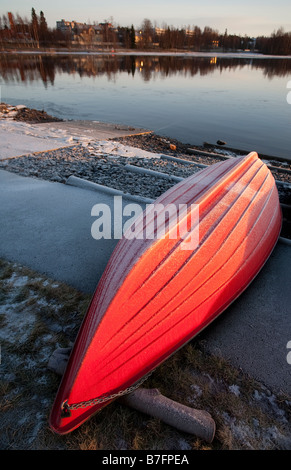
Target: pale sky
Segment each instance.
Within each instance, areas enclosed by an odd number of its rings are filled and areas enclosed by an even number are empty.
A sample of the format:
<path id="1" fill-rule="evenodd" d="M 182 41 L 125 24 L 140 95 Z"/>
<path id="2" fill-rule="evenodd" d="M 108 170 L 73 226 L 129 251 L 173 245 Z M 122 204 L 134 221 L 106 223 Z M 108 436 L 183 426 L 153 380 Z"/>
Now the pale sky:
<path id="1" fill-rule="evenodd" d="M 222 33 L 227 29 L 229 34 L 233 33 L 237 34 L 254 36 L 263 35 L 268 35 L 282 26 L 285 31 L 291 31 L 291 0 L 242 0 L 238 1 L 230 0 L 141 0 L 52 0 L 48 1 L 42 0 L 33 0 L 29 2 L 21 0 L 0 0 L 0 15 L 5 14 L 9 11 L 30 19 L 32 6 L 38 14 L 42 10 L 50 27 L 55 27 L 56 21 L 61 19 L 72 20 L 89 23 L 94 21 L 99 22 L 112 19 L 115 25 L 139 27 L 145 17 L 150 19 L 153 24 L 162 27 L 165 22 L 169 26 L 181 27 L 197 25 L 201 27 L 210 26 Z"/>

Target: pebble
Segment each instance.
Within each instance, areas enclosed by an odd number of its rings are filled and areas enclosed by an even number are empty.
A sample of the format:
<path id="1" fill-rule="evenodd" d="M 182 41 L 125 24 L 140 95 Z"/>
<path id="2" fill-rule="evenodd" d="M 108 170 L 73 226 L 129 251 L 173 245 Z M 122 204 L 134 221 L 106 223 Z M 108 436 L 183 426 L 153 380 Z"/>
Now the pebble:
<path id="1" fill-rule="evenodd" d="M 175 182 L 159 177 L 138 174 L 127 171 L 124 167 L 128 164 L 180 177 L 185 178 L 202 169 L 194 163 L 212 164 L 220 160 L 220 157 L 196 156 L 193 162 L 193 155 L 186 154 L 188 146 L 175 141 L 175 152 L 171 151 L 168 141 L 158 136 L 148 135 L 132 136 L 127 138 L 115 139 L 126 145 L 137 147 L 157 153 L 157 158 L 121 157 L 110 155 L 100 155 L 94 151 L 94 142 L 87 146 L 80 144 L 75 144 L 69 147 L 0 161 L 0 167 L 24 176 L 35 177 L 64 184 L 68 177 L 72 175 L 131 194 L 155 199 L 175 184 Z M 290 188 L 291 178 L 290 174 L 277 173 L 275 177 L 290 184 L 285 187 L 281 185 L 279 192 L 281 202 L 290 204 Z M 192 162 L 188 165 L 177 162 L 164 160 L 159 158 L 159 154 L 167 154 Z"/>
<path id="2" fill-rule="evenodd" d="M 195 164 L 186 166 L 182 164 L 163 161 L 159 157 L 150 159 L 134 157 L 110 157 L 93 155 L 85 147 L 79 145 L 33 155 L 0 161 L 0 168 L 6 169 L 25 176 L 30 176 L 52 181 L 64 183 L 70 175 L 74 175 L 89 180 L 93 182 L 136 195 L 141 195 L 145 197 L 156 198 L 175 184 L 174 182 L 162 178 L 132 173 L 124 168 L 127 163 L 133 165 L 181 177 L 186 177 L 200 170 Z"/>

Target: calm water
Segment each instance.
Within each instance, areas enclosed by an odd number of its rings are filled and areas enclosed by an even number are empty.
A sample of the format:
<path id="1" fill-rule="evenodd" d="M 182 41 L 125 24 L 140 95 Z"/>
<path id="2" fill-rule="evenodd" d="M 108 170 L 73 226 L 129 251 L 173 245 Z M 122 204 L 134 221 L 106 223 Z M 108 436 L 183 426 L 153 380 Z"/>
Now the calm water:
<path id="1" fill-rule="evenodd" d="M 1 100 L 13 104 L 21 103 L 45 111 L 61 118 L 93 120 L 126 124 L 150 129 L 162 135 L 173 137 L 189 144 L 215 143 L 218 139 L 226 141 L 229 146 L 257 151 L 264 154 L 275 155 L 291 159 L 291 104 L 287 104 L 287 94 L 291 89 L 291 59 L 262 59 L 199 57 L 190 58 L 162 56 L 100 56 L 91 54 L 83 55 L 32 55 L 24 54 L 14 55 L 2 54 L 0 58 L 0 74 Z"/>

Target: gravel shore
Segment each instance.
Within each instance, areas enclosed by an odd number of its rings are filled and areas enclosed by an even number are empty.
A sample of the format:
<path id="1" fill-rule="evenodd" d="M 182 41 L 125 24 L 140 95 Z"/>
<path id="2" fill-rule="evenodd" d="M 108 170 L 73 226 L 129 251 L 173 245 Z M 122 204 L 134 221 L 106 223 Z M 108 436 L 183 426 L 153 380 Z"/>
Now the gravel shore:
<path id="1" fill-rule="evenodd" d="M 71 146 L 49 151 L 33 153 L 27 155 L 0 161 L 0 168 L 23 175 L 63 183 L 72 175 L 128 193 L 154 199 L 158 197 L 176 183 L 176 181 L 158 176 L 140 175 L 128 171 L 125 165 L 132 165 L 178 177 L 185 178 L 196 172 L 201 171 L 203 165 L 210 165 L 227 158 L 245 154 L 243 151 L 233 151 L 222 146 L 191 146 L 172 139 L 160 136 L 153 133 L 148 133 L 113 139 L 112 144 L 131 147 L 131 156 L 126 156 L 126 149 L 122 156 L 118 155 L 118 151 L 106 153 L 101 151 L 97 141 L 79 143 Z M 43 111 L 34 110 L 21 105 L 14 107 L 1 102 L 0 107 L 1 119 L 10 118 L 30 123 L 59 121 L 58 119 L 48 115 Z M 281 203 L 290 204 L 291 198 L 291 163 L 274 160 L 268 160 L 267 162 L 276 180 L 280 182 L 278 188 Z M 141 149 L 151 153 L 151 158 L 134 157 L 134 149 Z M 174 157 L 175 161 L 165 160 L 164 156 Z"/>
<path id="2" fill-rule="evenodd" d="M 175 184 L 170 180 L 148 176 L 143 176 L 137 175 L 128 171 L 124 166 L 129 164 L 185 178 L 202 169 L 194 164 L 185 165 L 174 162 L 168 162 L 157 157 L 151 159 L 124 157 L 101 156 L 94 153 L 94 148 L 89 146 L 85 148 L 81 145 L 69 147 L 48 152 L 41 152 L 37 154 L 6 160 L 0 162 L 0 168 L 17 173 L 23 176 L 31 176 L 57 182 L 65 183 L 68 177 L 72 175 L 131 194 L 137 195 L 141 195 L 145 197 L 155 198 Z"/>
<path id="3" fill-rule="evenodd" d="M 222 159 L 218 157 L 194 156 L 187 154 L 187 145 L 176 143 L 176 150 L 172 151 L 169 145 L 175 145 L 168 140 L 153 134 L 147 134 L 118 140 L 123 144 L 133 146 L 154 153 L 157 157 L 148 158 L 119 156 L 100 154 L 93 142 L 87 145 L 79 144 L 69 147 L 12 158 L 0 161 L 0 168 L 26 176 L 34 177 L 57 182 L 65 183 L 68 177 L 72 175 L 131 194 L 152 198 L 156 198 L 176 183 L 164 178 L 144 175 L 138 175 L 130 172 L 124 167 L 128 164 L 179 177 L 185 178 L 196 172 L 201 171 L 201 165 L 210 165 Z M 275 179 L 287 183 L 291 183 L 291 174 L 279 173 L 275 175 Z M 282 202 L 289 200 L 290 188 L 282 186 L 280 190 Z M 186 164 L 182 161 L 168 161 L 160 155 L 170 156 L 190 162 Z"/>

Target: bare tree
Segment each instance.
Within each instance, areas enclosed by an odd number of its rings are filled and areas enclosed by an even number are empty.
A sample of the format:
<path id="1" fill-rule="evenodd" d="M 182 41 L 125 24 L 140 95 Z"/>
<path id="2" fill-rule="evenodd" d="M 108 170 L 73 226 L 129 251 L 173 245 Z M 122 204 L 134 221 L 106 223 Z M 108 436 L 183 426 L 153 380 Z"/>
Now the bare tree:
<path id="1" fill-rule="evenodd" d="M 142 34 L 141 42 L 141 46 L 144 48 L 148 48 L 151 44 L 153 39 L 154 29 L 152 23 L 149 19 L 145 18 L 143 21 L 141 28 Z"/>

